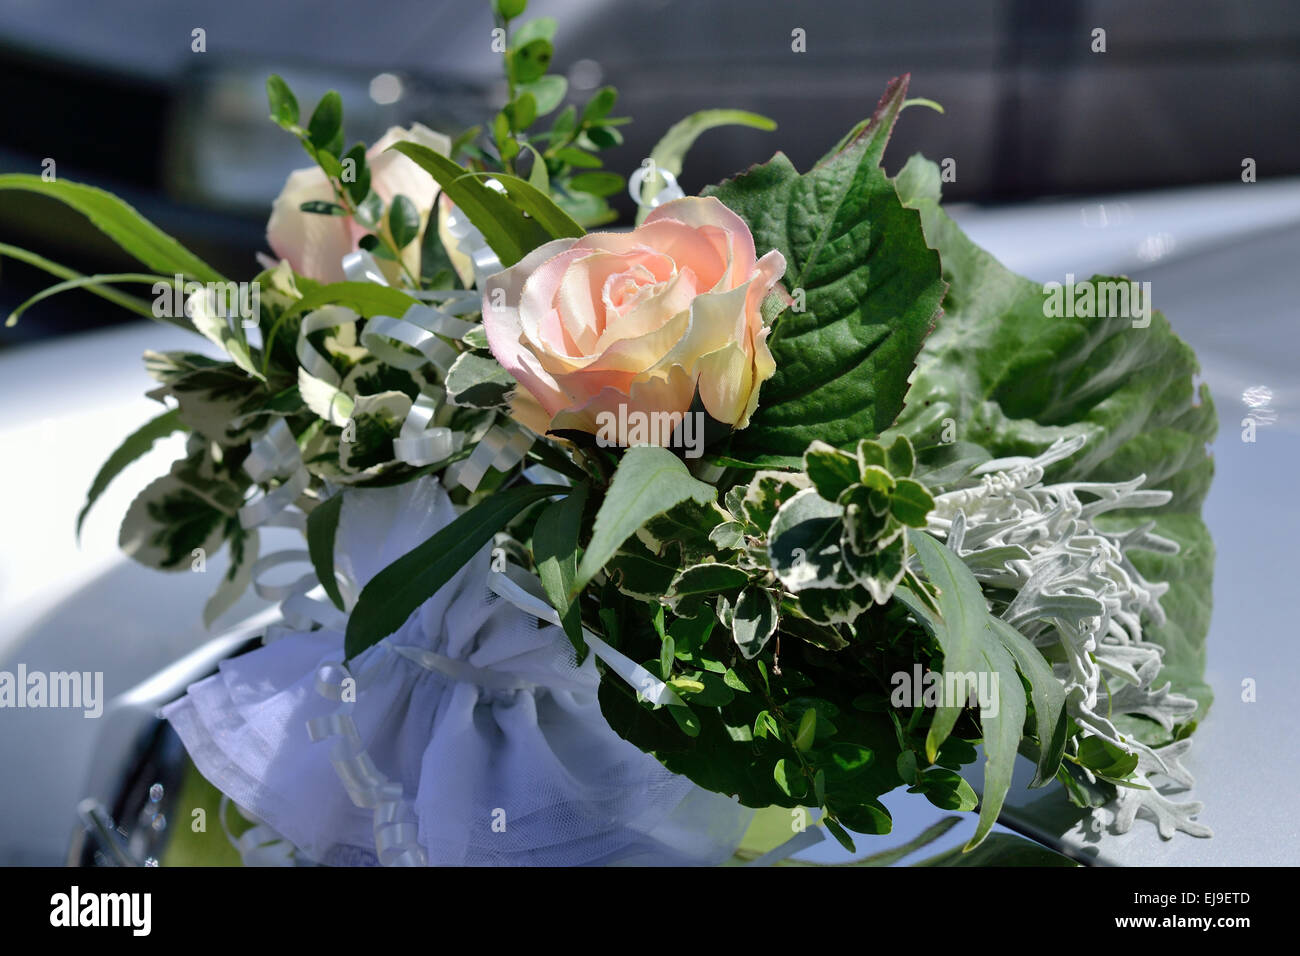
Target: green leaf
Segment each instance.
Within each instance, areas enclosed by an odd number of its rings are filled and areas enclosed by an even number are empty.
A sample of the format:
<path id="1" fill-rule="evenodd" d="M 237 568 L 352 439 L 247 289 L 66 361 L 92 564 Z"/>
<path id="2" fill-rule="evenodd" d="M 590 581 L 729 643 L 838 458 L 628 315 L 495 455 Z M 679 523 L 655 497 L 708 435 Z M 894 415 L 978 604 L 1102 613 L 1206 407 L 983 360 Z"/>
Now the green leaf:
<path id="1" fill-rule="evenodd" d="M 372 190 L 359 202 L 354 206 L 354 218 L 356 222 L 368 229 L 378 229 L 382 220 L 384 207 L 382 199 L 377 193 Z M 371 250 L 375 250 L 375 246 L 371 246 Z"/>
<path id="2" fill-rule="evenodd" d="M 525 146 L 533 156 L 533 162 L 530 168 L 527 182 L 541 194 L 549 197 L 550 187 L 549 174 L 545 160 L 535 147 L 526 143 Z"/>
<path id="3" fill-rule="evenodd" d="M 965 812 L 974 809 L 979 801 L 975 792 L 961 776 L 950 770 L 939 768 L 931 768 L 920 774 L 917 783 L 908 791 L 923 793 L 932 804 L 942 809 Z"/>
<path id="4" fill-rule="evenodd" d="M 896 762 L 896 768 L 901 779 L 908 784 L 914 784 L 918 778 L 918 763 L 915 752 L 909 749 L 901 752 Z"/>
<path id="5" fill-rule="evenodd" d="M 942 649 L 944 674 L 956 673 L 963 674 L 980 671 L 984 662 L 981 647 L 988 642 L 987 607 L 979 584 L 957 555 L 924 532 L 919 532 L 910 537 L 926 576 L 937 592 L 938 616 L 928 613 L 917 598 L 903 588 L 897 590 L 911 611 L 925 615 L 922 623 L 928 625 Z M 963 708 L 952 703 L 937 708 L 926 739 L 926 757 L 932 764 L 935 760 L 940 746 L 948 736 Z"/>
<path id="6" fill-rule="evenodd" d="M 669 450 L 656 446 L 636 446 L 625 452 L 596 517 L 592 537 L 582 558 L 576 579 L 570 591 L 572 597 L 605 565 L 621 545 L 649 520 L 690 499 L 704 505 L 716 499 L 716 489 L 692 477 L 684 463 Z"/>
<path id="7" fill-rule="evenodd" d="M 957 422 L 960 439 L 976 443 L 994 457 L 1039 454 L 1058 439 L 1084 434 L 1088 441 L 1076 455 L 1049 468 L 1046 481 L 1122 481 L 1145 473 L 1147 487 L 1169 489 L 1174 498 L 1161 508 L 1105 516 L 1099 523 L 1108 531 L 1123 531 L 1155 519 L 1155 533 L 1180 543 L 1178 555 L 1134 552 L 1133 563 L 1146 578 L 1171 584 L 1162 602 L 1168 620 L 1162 625 L 1144 623 L 1144 638 L 1166 648 L 1158 679 L 1207 706 L 1211 695 L 1204 680 L 1205 640 L 1210 617 L 1214 547 L 1199 513 L 1214 471 L 1207 447 L 1218 426 L 1208 386 L 1195 383 L 1199 370 L 1195 356 L 1158 311 L 1151 314 L 1149 327 L 1134 328 L 1132 319 L 1049 317 L 1045 312 L 1049 295 L 1042 285 L 1013 274 L 969 240 L 938 205 L 940 180 L 936 165 L 914 155 L 895 181 L 901 198 L 920 213 L 928 242 L 940 253 L 949 287 L 942 318 L 919 356 L 914 382 L 895 431 L 908 434 L 921 453 L 941 442 L 945 418 Z"/>
<path id="8" fill-rule="evenodd" d="M 798 593 L 806 589 L 842 588 L 851 584 L 852 580 L 843 562 L 840 544 L 843 510 L 840 506 L 821 497 L 815 489 L 809 488 L 798 492 L 783 504 L 771 524 L 768 545 L 769 565 L 788 590 Z"/>
<path id="9" fill-rule="evenodd" d="M 577 601 L 570 601 L 569 596 L 577 570 L 580 528 L 588 492 L 587 485 L 578 485 L 570 495 L 545 507 L 540 514 L 533 532 L 532 545 L 533 558 L 546 595 L 559 615 L 566 634 L 575 648 L 580 661 L 585 657 L 587 648 L 583 637 L 580 609 Z"/>
<path id="10" fill-rule="evenodd" d="M 1037 647 L 1015 628 L 990 614 L 989 624 L 994 634 L 1014 659 L 1020 672 L 1030 684 L 1039 749 L 1036 775 L 1029 787 L 1044 787 L 1054 779 L 1059 768 L 1067 738 L 1068 720 L 1064 687 L 1055 677 L 1051 667 Z"/>
<path id="11" fill-rule="evenodd" d="M 1123 750 L 1098 737 L 1091 736 L 1083 739 L 1079 744 L 1078 760 L 1085 767 L 1106 778 L 1121 779 L 1128 777 L 1137 767 L 1138 755 Z"/>
<path id="12" fill-rule="evenodd" d="M 507 22 L 518 17 L 525 11 L 527 4 L 527 0 L 492 0 L 494 12 L 500 17 Z"/>
<path id="13" fill-rule="evenodd" d="M 565 237 L 573 233 L 553 232 L 536 218 L 530 217 L 514 202 L 489 187 L 462 167 L 433 150 L 415 143 L 405 141 L 394 144 L 391 148 L 407 156 L 431 174 L 452 202 L 456 204 L 479 230 L 505 267 L 513 265 L 538 246 L 552 239 Z"/>
<path id="14" fill-rule="evenodd" d="M 555 118 L 550 131 L 551 142 L 566 142 L 577 127 L 577 114 L 575 106 L 569 105 Z"/>
<path id="15" fill-rule="evenodd" d="M 804 453 L 805 470 L 820 496 L 828 502 L 835 502 L 842 492 L 859 481 L 860 473 L 859 464 L 855 456 L 842 452 L 823 442 L 814 441 Z"/>
<path id="16" fill-rule="evenodd" d="M 905 525 L 918 529 L 926 527 L 926 517 L 934 507 L 934 501 L 928 490 L 921 483 L 909 478 L 899 478 L 890 496 L 890 510 L 892 515 Z"/>
<path id="17" fill-rule="evenodd" d="M 114 282 L 129 282 L 153 284 L 161 283 L 167 284 L 173 281 L 167 277 L 138 273 L 124 273 L 122 274 L 103 274 L 71 278 L 44 288 L 21 303 L 10 313 L 5 322 L 5 327 L 13 327 L 27 310 L 42 301 L 53 296 L 69 290 L 103 288 L 103 283 Z M 192 328 L 187 322 L 174 321 L 179 327 Z M 162 315 L 158 317 L 171 319 Z M 151 311 L 149 317 L 154 317 Z"/>
<path id="18" fill-rule="evenodd" d="M 305 213 L 332 216 L 347 216 L 347 210 L 342 206 L 336 203 L 322 200 L 310 200 L 300 204 L 299 210 Z"/>
<path id="19" fill-rule="evenodd" d="M 331 90 L 324 95 L 313 112 L 308 125 L 308 136 L 311 143 L 318 149 L 328 149 L 340 135 L 342 130 L 342 102 L 340 94 L 336 91 Z"/>
<path id="20" fill-rule="evenodd" d="M 503 407 L 516 383 L 494 358 L 469 351 L 460 354 L 448 371 L 445 382 L 448 402 L 455 405 L 483 408 Z"/>
<path id="21" fill-rule="evenodd" d="M 622 144 L 624 138 L 614 126 L 591 126 L 577 139 L 580 146 L 598 149 L 608 149 Z"/>
<path id="22" fill-rule="evenodd" d="M 597 157 L 576 147 L 566 147 L 556 151 L 555 158 L 572 166 L 580 168 L 597 169 L 603 165 L 602 161 Z"/>
<path id="23" fill-rule="evenodd" d="M 807 792 L 807 782 L 802 773 L 797 761 L 786 758 L 781 758 L 774 764 L 774 780 L 782 792 L 788 796 L 797 799 L 803 797 Z"/>
<path id="24" fill-rule="evenodd" d="M 581 226 L 555 204 L 548 194 L 537 186 L 518 177 L 496 172 L 490 176 L 501 183 L 510 198 L 517 206 L 545 228 L 550 238 L 578 238 L 586 233 Z M 543 171 L 545 166 L 541 163 Z"/>
<path id="25" fill-rule="evenodd" d="M 511 36 L 511 44 L 516 47 L 521 47 L 536 39 L 553 40 L 558 25 L 556 19 L 548 16 L 543 16 L 529 21 L 517 26 Z"/>
<path id="26" fill-rule="evenodd" d="M 584 124 L 595 123 L 605 118 L 612 110 L 617 100 L 617 90 L 611 86 L 604 86 L 595 93 L 583 109 L 582 120 Z"/>
<path id="27" fill-rule="evenodd" d="M 398 250 L 403 249 L 418 237 L 421 225 L 421 216 L 413 201 L 404 195 L 398 194 L 393 197 L 389 210 L 388 223 L 392 239 Z"/>
<path id="28" fill-rule="evenodd" d="M 202 282 L 225 282 L 221 275 L 143 217 L 129 205 L 104 190 L 65 180 L 46 181 L 37 175 L 17 173 L 0 174 L 0 190 L 17 189 L 42 194 L 58 200 L 80 212 L 126 252 L 153 271 L 168 276 L 179 273 Z"/>
<path id="29" fill-rule="evenodd" d="M 802 176 L 783 154 L 705 192 L 718 198 L 750 224 L 757 251 L 779 250 L 786 259 L 785 287 L 804 291 L 806 312 L 787 310 L 777 320 L 769 341 L 776 365 L 776 375 L 762 387 L 759 406 L 748 428 L 735 434 L 731 452 L 738 457 L 767 462 L 774 456 L 801 454 L 815 438 L 845 448 L 888 427 L 902 408 L 914 359 L 938 311 L 944 288 L 938 255 L 927 246 L 916 211 L 905 209 L 880 165 L 881 154 L 905 94 L 906 79 L 892 82 L 870 123 L 854 138 Z"/>
<path id="30" fill-rule="evenodd" d="M 670 127 L 653 148 L 650 155 L 654 170 L 664 170 L 676 177 L 681 175 L 685 157 L 700 135 L 711 129 L 723 126 L 738 125 L 766 131 L 776 130 L 777 123 L 759 114 L 737 109 L 706 109 L 691 114 Z M 665 186 L 663 178 L 655 174 L 646 176 L 642 186 L 643 200 L 649 200 Z M 648 213 L 648 207 L 643 207 L 638 216 L 638 224 Z"/>
<path id="31" fill-rule="evenodd" d="M 351 160 L 353 166 L 352 175 L 348 176 L 348 170 L 343 170 L 344 176 L 342 180 L 343 184 L 354 203 L 359 203 L 365 200 L 370 191 L 371 181 L 371 174 L 367 160 L 365 144 L 358 142 L 344 155 L 344 161 Z"/>
<path id="32" fill-rule="evenodd" d="M 510 119 L 511 128 L 516 131 L 526 130 L 535 120 L 538 112 L 536 99 L 530 92 L 524 92 L 519 94 L 513 102 L 505 108 Z"/>
<path id="33" fill-rule="evenodd" d="M 122 443 L 108 458 L 97 473 L 87 494 L 87 499 L 76 520 L 76 532 L 79 537 L 85 517 L 91 508 L 115 477 L 128 466 L 151 450 L 156 441 L 185 428 L 179 417 L 179 410 L 172 409 L 146 423 L 126 438 Z"/>
<path id="34" fill-rule="evenodd" d="M 764 588 L 750 587 L 741 592 L 735 607 L 732 630 L 735 642 L 745 659 L 752 659 L 762 651 L 776 630 L 778 622 L 778 607 L 772 592 Z"/>
<path id="35" fill-rule="evenodd" d="M 397 630 L 418 607 L 431 597 L 487 543 L 499 529 L 528 507 L 545 498 L 572 492 L 568 486 L 528 485 L 497 492 L 462 514 L 447 526 L 378 573 L 364 588 L 349 619 L 345 642 L 345 657 L 351 659 Z"/>
<path id="36" fill-rule="evenodd" d="M 806 752 L 812 748 L 815 737 L 817 722 L 817 712 L 815 708 L 809 707 L 803 714 L 797 729 L 794 742 L 795 749 L 801 752 Z"/>
<path id="37" fill-rule="evenodd" d="M 205 562 L 220 549 L 227 520 L 234 513 L 219 507 L 177 476 L 176 471 L 186 463 L 182 461 L 173 466 L 173 472 L 156 479 L 143 489 L 128 508 L 119 532 L 119 547 L 132 559 L 149 567 L 167 571 L 192 570 L 200 560 Z"/>
<path id="38" fill-rule="evenodd" d="M 993 827 L 1009 789 L 1027 711 L 1024 691 L 1017 674 L 1015 661 L 992 630 L 989 615 L 978 582 L 956 554 L 923 531 L 910 535 L 924 572 L 937 593 L 938 615 L 931 611 L 918 595 L 901 586 L 895 592 L 933 635 L 942 648 L 945 687 L 951 674 L 991 675 L 997 682 L 997 707 L 981 708 L 985 763 L 979 823 L 967 847 L 977 846 Z M 963 708 L 952 701 L 936 708 L 926 740 L 926 757 L 933 763 Z"/>
<path id="39" fill-rule="evenodd" d="M 621 191 L 624 183 L 623 177 L 615 173 L 604 171 L 583 172 L 573 176 L 569 181 L 568 185 L 572 190 L 602 197 L 613 195 Z"/>
<path id="40" fill-rule="evenodd" d="M 826 817 L 822 821 L 826 828 L 843 848 L 850 852 L 856 852 L 856 848 L 854 842 L 848 832 L 832 817 Z"/>
<path id="41" fill-rule="evenodd" d="M 309 555 L 318 580 L 333 604 L 341 611 L 346 610 L 334 571 L 334 550 L 336 533 L 343 502 L 343 493 L 338 493 L 318 504 L 308 516 L 306 533 Z"/>
<path id="42" fill-rule="evenodd" d="M 674 578 L 665 596 L 678 616 L 693 617 L 701 610 L 701 603 L 698 599 L 705 596 L 737 591 L 747 583 L 749 573 L 732 565 L 721 563 L 709 562 L 689 566 L 681 570 Z"/>
<path id="43" fill-rule="evenodd" d="M 298 123 L 299 118 L 299 106 L 295 97 L 288 85 L 278 74 L 272 74 L 267 78 L 266 87 L 271 114 L 271 119 L 283 128 L 287 129 Z"/>
<path id="44" fill-rule="evenodd" d="M 547 72 L 554 52 L 551 42 L 543 37 L 530 41 L 511 51 L 507 55 L 508 67 L 515 84 L 528 84 L 538 80 Z"/>

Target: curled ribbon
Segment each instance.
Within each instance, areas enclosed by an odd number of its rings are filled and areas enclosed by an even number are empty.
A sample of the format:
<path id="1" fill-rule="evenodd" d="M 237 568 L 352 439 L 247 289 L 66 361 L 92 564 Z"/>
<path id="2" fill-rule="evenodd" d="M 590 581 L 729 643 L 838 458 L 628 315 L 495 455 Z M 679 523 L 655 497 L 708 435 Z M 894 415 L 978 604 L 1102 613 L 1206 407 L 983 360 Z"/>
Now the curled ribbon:
<path id="1" fill-rule="evenodd" d="M 377 767 L 362 743 L 351 713 L 354 704 L 344 698 L 345 681 L 358 682 L 343 664 L 328 664 L 317 673 L 316 690 L 324 697 L 342 702 L 336 712 L 309 720 L 306 728 L 311 741 L 333 740 L 330 760 L 348 796 L 356 806 L 372 810 L 375 851 L 380 863 L 385 866 L 427 866 L 427 855 L 418 841 L 418 820 L 400 782 L 391 780 Z"/>

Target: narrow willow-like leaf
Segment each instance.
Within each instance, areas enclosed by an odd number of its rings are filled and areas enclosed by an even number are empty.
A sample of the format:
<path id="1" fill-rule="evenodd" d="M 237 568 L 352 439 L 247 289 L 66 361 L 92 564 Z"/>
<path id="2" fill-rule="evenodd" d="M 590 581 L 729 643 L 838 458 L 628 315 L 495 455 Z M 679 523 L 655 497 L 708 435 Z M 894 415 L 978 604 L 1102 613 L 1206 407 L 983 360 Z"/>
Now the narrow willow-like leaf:
<path id="1" fill-rule="evenodd" d="M 582 227 L 550 199 L 549 195 L 537 185 L 517 177 L 504 174 L 492 174 L 491 178 L 498 180 L 505 188 L 509 196 L 518 206 L 543 225 L 553 238 L 578 238 L 585 234 Z M 538 164 L 544 172 L 546 166 L 538 157 Z"/>
<path id="2" fill-rule="evenodd" d="M 78 537 L 88 512 L 116 476 L 129 465 L 143 456 L 153 447 L 156 441 L 178 431 L 186 430 L 180 419 L 179 409 L 172 409 L 146 423 L 126 438 L 104 463 L 96 475 L 88 492 L 86 502 L 79 513 L 76 522 L 76 532 Z"/>
<path id="3" fill-rule="evenodd" d="M 578 485 L 574 492 L 560 501 L 548 505 L 539 516 L 533 534 L 532 550 L 539 577 L 548 598 L 560 617 L 563 628 L 581 660 L 585 658 L 587 648 L 582 633 L 580 606 L 577 600 L 570 600 L 570 591 L 577 572 L 580 529 L 588 490 L 586 485 Z"/>
<path id="4" fill-rule="evenodd" d="M 743 110 L 723 108 L 700 110 L 684 118 L 669 128 L 652 149 L 649 157 L 653 164 L 653 171 L 643 183 L 644 198 L 648 200 L 664 187 L 664 179 L 656 174 L 663 169 L 676 177 L 682 173 L 685 157 L 700 135 L 714 128 L 733 125 L 744 126 L 764 131 L 776 130 L 776 121 L 759 114 Z M 647 205 L 638 211 L 637 224 L 641 223 L 651 210 Z"/>
<path id="5" fill-rule="evenodd" d="M 334 548 L 337 529 L 343 501 L 343 493 L 338 493 L 317 505 L 307 518 L 307 539 L 309 555 L 318 579 L 331 601 L 341 611 L 346 610 L 334 571 Z"/>
<path id="6" fill-rule="evenodd" d="M 223 276 L 142 216 L 131 206 L 109 193 L 91 186 L 64 180 L 47 181 L 34 174 L 10 173 L 0 175 L 0 190 L 15 189 L 42 194 L 61 201 L 84 215 L 124 250 L 153 271 L 166 275 L 181 274 L 205 282 L 225 282 Z"/>
<path id="7" fill-rule="evenodd" d="M 349 618 L 345 642 L 345 657 L 351 659 L 397 630 L 418 607 L 431 597 L 487 543 L 496 532 L 526 508 L 547 497 L 571 493 L 571 487 L 555 485 L 528 485 L 497 492 L 461 515 L 441 530 L 378 573 L 364 588 Z"/>
<path id="8" fill-rule="evenodd" d="M 76 280 L 88 278 L 75 270 L 54 262 L 22 248 L 6 244 L 0 243 L 0 256 L 8 256 L 40 269 L 62 280 Z M 130 311 L 150 319 L 159 319 L 154 314 L 150 304 L 145 300 L 119 291 L 108 286 L 93 282 L 81 288 Z M 190 331 L 194 331 L 193 327 L 183 315 L 179 317 L 164 317 L 164 320 Z"/>
<path id="9" fill-rule="evenodd" d="M 910 538 L 927 578 L 937 591 L 938 618 L 931 617 L 930 622 L 943 653 L 944 674 L 979 672 L 984 662 L 981 647 L 991 639 L 986 625 L 989 615 L 979 584 L 957 555 L 924 532 L 916 532 Z M 962 710 L 961 706 L 946 702 L 944 706 L 938 707 L 926 739 L 926 757 L 933 763 L 941 745 L 947 738 Z M 903 600 L 915 611 L 905 595 Z"/>
<path id="10" fill-rule="evenodd" d="M 431 149 L 412 142 L 398 142 L 390 148 L 402 153 L 429 172 L 445 193 L 482 233 L 485 240 L 500 259 L 503 266 L 513 265 L 534 249 L 548 241 L 562 237 L 553 233 L 538 220 L 527 216 L 513 201 L 490 187 L 462 167 Z"/>
<path id="11" fill-rule="evenodd" d="M 1036 647 L 1021 633 L 1003 620 L 990 615 L 989 624 L 995 635 L 1015 660 L 1019 670 L 1030 683 L 1039 747 L 1036 776 L 1029 786 L 1042 787 L 1054 780 L 1063 755 L 1067 735 L 1068 717 L 1065 707 L 1065 694 L 1063 686 L 1053 673 L 1051 666 Z"/>

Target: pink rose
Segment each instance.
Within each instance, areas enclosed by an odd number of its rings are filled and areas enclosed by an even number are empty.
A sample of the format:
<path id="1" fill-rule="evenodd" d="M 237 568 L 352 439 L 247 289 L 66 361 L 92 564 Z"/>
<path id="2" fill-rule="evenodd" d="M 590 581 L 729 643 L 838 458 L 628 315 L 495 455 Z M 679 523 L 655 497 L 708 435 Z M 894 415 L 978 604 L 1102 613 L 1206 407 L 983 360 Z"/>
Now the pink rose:
<path id="1" fill-rule="evenodd" d="M 512 411 L 517 420 L 535 431 L 573 429 L 598 435 L 617 421 L 619 444 L 628 444 L 622 423 L 656 413 L 686 413 L 697 392 L 710 417 L 738 428 L 746 428 L 758 402 L 759 386 L 776 371 L 759 306 L 786 270 L 783 256 L 775 250 L 756 260 L 753 238 L 745 222 L 715 198 L 687 197 L 659 206 L 631 233 L 598 233 L 546 243 L 513 266 L 487 279 L 484 289 L 484 324 L 492 353 L 523 387 L 515 390 Z"/>
<path id="2" fill-rule="evenodd" d="M 344 281 L 341 258 L 357 249 L 359 240 L 368 232 L 350 218 L 301 212 L 300 205 L 308 201 L 335 201 L 335 195 L 324 172 L 317 166 L 292 172 L 273 206 L 267 229 L 267 241 L 277 257 L 288 261 L 297 274 L 324 282 Z M 439 190 L 437 184 L 429 174 L 404 155 L 386 150 L 399 140 L 417 142 L 445 155 L 451 147 L 448 138 L 417 123 L 410 130 L 393 127 L 367 151 L 367 163 L 371 172 L 371 187 L 387 206 L 398 193 L 410 198 L 422 215 L 422 228 L 427 223 Z M 417 238 L 402 251 L 403 262 L 414 275 L 419 275 L 421 239 Z M 378 260 L 392 282 L 398 274 L 395 263 Z"/>

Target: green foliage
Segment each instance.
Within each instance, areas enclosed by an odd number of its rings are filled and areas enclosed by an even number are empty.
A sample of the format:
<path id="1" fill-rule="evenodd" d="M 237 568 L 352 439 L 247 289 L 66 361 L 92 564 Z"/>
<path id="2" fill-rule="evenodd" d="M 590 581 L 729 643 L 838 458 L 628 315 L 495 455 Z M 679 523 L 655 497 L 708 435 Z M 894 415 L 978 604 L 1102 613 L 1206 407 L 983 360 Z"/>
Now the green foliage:
<path id="1" fill-rule="evenodd" d="M 612 558 L 621 545 L 651 519 L 663 514 L 689 498 L 700 504 L 712 502 L 716 496 L 715 488 L 691 477 L 684 464 L 669 450 L 653 446 L 637 446 L 625 452 L 595 519 L 593 534 L 581 561 L 570 593 L 576 594 Z"/>
<path id="2" fill-rule="evenodd" d="M 800 175 L 783 154 L 704 193 L 718 197 L 749 224 L 758 250 L 778 249 L 786 259 L 785 287 L 802 292 L 806 310 L 799 313 L 800 296 L 778 318 L 769 342 L 776 364 L 776 375 L 762 387 L 759 407 L 747 428 L 736 433 L 731 452 L 743 459 L 765 463 L 800 454 L 816 439 L 845 449 L 888 428 L 902 407 L 913 362 L 935 318 L 944 289 L 938 255 L 927 246 L 918 214 L 904 207 L 880 165 L 882 152 L 905 95 L 906 81 L 894 81 L 869 124 L 806 174 Z"/>
<path id="3" fill-rule="evenodd" d="M 180 419 L 178 409 L 172 409 L 156 417 L 142 426 L 126 438 L 101 467 L 96 475 L 88 492 L 86 502 L 77 516 L 76 529 L 78 537 L 88 512 L 115 477 L 129 465 L 150 451 L 158 440 L 185 428 Z"/>
<path id="4" fill-rule="evenodd" d="M 1208 706 L 1211 691 L 1204 681 L 1205 641 L 1209 621 L 1214 548 L 1199 512 L 1214 471 L 1206 446 L 1218 429 L 1208 386 L 1194 382 L 1199 370 L 1194 354 L 1158 311 L 1151 314 L 1149 327 L 1137 327 L 1126 317 L 1092 318 L 1047 317 L 1044 287 L 1012 273 L 972 243 L 939 206 L 939 175 L 936 165 L 914 155 L 895 180 L 903 202 L 920 213 L 927 241 L 940 252 L 949 289 L 943 303 L 943 316 L 918 359 L 917 373 L 896 430 L 911 436 L 923 459 L 942 449 L 944 420 L 952 420 L 965 447 L 993 457 L 1039 454 L 1060 437 L 1087 436 L 1083 450 L 1048 469 L 1047 481 L 1120 481 L 1145 474 L 1148 487 L 1170 489 L 1174 498 L 1164 507 L 1104 516 L 1098 523 L 1107 530 L 1126 530 L 1154 519 L 1156 533 L 1180 544 L 1178 555 L 1134 552 L 1132 561 L 1145 577 L 1171 585 L 1163 601 L 1168 621 L 1144 625 L 1144 637 L 1166 648 L 1159 682 L 1171 681 L 1174 689 Z M 1171 737 L 1158 727 L 1150 742 L 1166 742 Z"/>
<path id="5" fill-rule="evenodd" d="M 135 209 L 111 194 L 93 187 L 65 180 L 47 181 L 37 175 L 18 173 L 0 174 L 0 191 L 14 189 L 40 194 L 58 200 L 84 215 L 100 230 L 126 252 L 153 272 L 169 277 L 178 273 L 201 282 L 225 282 L 220 274 L 140 215 Z"/>
<path id="6" fill-rule="evenodd" d="M 346 610 L 334 571 L 334 551 L 336 534 L 343 501 L 343 494 L 336 494 L 317 505 L 308 516 L 306 532 L 309 554 L 317 579 L 334 605 L 340 610 Z"/>
<path id="7" fill-rule="evenodd" d="M 901 437 L 889 448 L 863 439 L 852 454 L 815 440 L 804 453 L 805 472 L 812 487 L 797 491 L 781 504 L 767 532 L 767 553 L 772 570 L 810 618 L 827 624 L 850 623 L 871 603 L 885 604 L 903 576 L 907 545 L 907 527 L 922 528 L 934 501 L 924 486 L 909 477 L 914 458 L 909 441 Z M 745 498 L 761 501 L 763 485 L 774 478 L 759 472 Z"/>
<path id="8" fill-rule="evenodd" d="M 776 124 L 773 120 L 755 113 L 736 109 L 708 109 L 695 112 L 676 123 L 663 135 L 652 150 L 648 159 L 649 172 L 643 180 L 641 188 L 643 202 L 652 199 L 666 184 L 660 172 L 666 172 L 675 177 L 681 176 L 685 157 L 700 135 L 714 128 L 736 125 L 767 131 L 776 130 Z M 638 226 L 648 214 L 650 208 L 643 205 L 638 212 Z"/>
<path id="9" fill-rule="evenodd" d="M 616 215 L 604 198 L 623 189 L 624 179 L 615 173 L 601 173 L 598 179 L 574 171 L 599 169 L 603 162 L 594 154 L 623 141 L 616 127 L 627 119 L 609 116 L 618 95 L 611 86 L 596 91 L 579 114 L 576 104 L 563 108 L 545 131 L 533 128 L 538 121 L 560 109 L 569 92 L 567 79 L 547 73 L 553 58 L 556 21 L 549 16 L 512 24 L 523 11 L 523 4 L 497 4 L 498 26 L 508 34 L 502 60 L 508 92 L 507 102 L 492 120 L 490 143 L 479 146 L 480 130 L 476 127 L 457 138 L 451 157 L 464 157 L 467 167 L 475 173 L 503 174 L 527 182 L 552 197 L 565 214 L 584 229 L 612 221 Z M 526 175 L 519 167 L 521 161 L 530 162 Z"/>
<path id="10" fill-rule="evenodd" d="M 543 589 L 559 616 L 566 635 L 574 646 L 580 660 L 585 657 L 587 647 L 582 633 L 581 610 L 578 602 L 570 598 L 578 569 L 579 540 L 588 492 L 587 485 L 577 485 L 572 494 L 547 506 L 540 514 L 533 532 L 531 551 Z"/>

